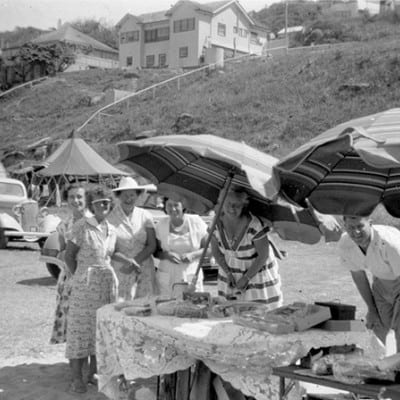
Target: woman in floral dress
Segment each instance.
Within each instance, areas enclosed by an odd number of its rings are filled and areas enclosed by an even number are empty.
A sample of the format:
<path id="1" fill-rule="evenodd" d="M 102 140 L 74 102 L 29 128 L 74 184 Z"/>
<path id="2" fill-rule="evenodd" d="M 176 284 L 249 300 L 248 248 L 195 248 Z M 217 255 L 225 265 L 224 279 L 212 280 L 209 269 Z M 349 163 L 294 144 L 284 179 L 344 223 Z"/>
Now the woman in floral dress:
<path id="1" fill-rule="evenodd" d="M 67 243 L 65 258 L 66 263 L 72 275 L 71 282 L 72 289 L 69 301 L 67 332 L 66 357 L 70 360 L 72 372 L 72 380 L 71 390 L 78 393 L 84 393 L 87 389 L 82 370 L 86 359 L 90 358 L 88 383 L 95 383 L 95 374 L 97 369 L 95 352 L 96 336 L 96 310 L 102 306 L 113 302 L 117 299 L 118 281 L 110 262 L 112 256 L 128 264 L 134 264 L 134 268 L 139 268 L 136 262 L 119 254 L 115 254 L 116 234 L 113 226 L 106 219 L 113 206 L 113 195 L 111 190 L 98 186 L 87 192 L 87 202 L 89 209 L 94 215 L 93 217 L 83 218 L 73 225 L 71 237 Z"/>
<path id="2" fill-rule="evenodd" d="M 121 300 L 130 300 L 134 298 L 149 296 L 156 294 L 155 268 L 152 256 L 156 248 L 155 229 L 152 215 L 144 209 L 136 206 L 137 201 L 149 185 L 139 185 L 132 177 L 125 177 L 121 179 L 118 189 L 113 189 L 118 199 L 116 206 L 108 217 L 108 221 L 115 227 L 117 238 L 116 247 L 117 251 L 130 258 L 134 258 L 137 263 L 141 266 L 140 276 L 131 269 L 121 268 L 121 263 L 113 260 L 113 264 L 119 281 L 119 296 Z"/>
<path id="3" fill-rule="evenodd" d="M 68 299 L 71 291 L 70 284 L 70 279 L 71 275 L 64 262 L 66 243 L 70 238 L 73 224 L 83 217 L 88 217 L 92 215 L 86 207 L 85 188 L 82 183 L 77 182 L 70 185 L 67 189 L 67 201 L 69 209 L 71 212 L 67 219 L 61 222 L 57 227 L 57 231 L 59 239 L 60 249 L 58 257 L 60 261 L 59 265 L 61 269 L 58 280 L 57 285 L 56 307 L 54 324 L 50 340 L 50 343 L 55 344 L 64 343 L 66 339 L 67 314 L 68 310 Z"/>

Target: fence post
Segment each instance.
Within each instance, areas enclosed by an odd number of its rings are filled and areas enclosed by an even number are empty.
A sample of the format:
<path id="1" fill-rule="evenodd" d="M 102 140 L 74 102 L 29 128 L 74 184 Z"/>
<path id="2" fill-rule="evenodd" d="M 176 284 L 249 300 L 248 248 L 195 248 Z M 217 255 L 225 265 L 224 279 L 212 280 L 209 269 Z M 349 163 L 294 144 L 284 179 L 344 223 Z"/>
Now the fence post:
<path id="1" fill-rule="evenodd" d="M 177 90 L 180 91 L 180 79 L 178 76 L 177 83 Z"/>
<path id="2" fill-rule="evenodd" d="M 153 100 L 155 97 L 155 86 L 152 90 Z"/>

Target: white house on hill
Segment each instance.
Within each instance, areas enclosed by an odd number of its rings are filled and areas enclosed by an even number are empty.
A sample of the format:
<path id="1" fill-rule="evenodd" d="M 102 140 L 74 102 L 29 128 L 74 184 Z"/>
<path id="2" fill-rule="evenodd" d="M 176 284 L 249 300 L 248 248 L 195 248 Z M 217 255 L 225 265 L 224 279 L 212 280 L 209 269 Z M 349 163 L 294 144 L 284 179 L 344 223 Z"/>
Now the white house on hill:
<path id="1" fill-rule="evenodd" d="M 127 13 L 117 25 L 120 43 L 119 52 L 120 68 L 138 67 L 145 68 L 167 67 L 174 68 L 187 68 L 199 66 L 203 63 L 216 61 L 216 57 L 229 57 L 242 54 L 262 54 L 263 47 L 267 40 L 267 29 L 257 24 L 236 0 L 216 1 L 204 4 L 188 0 L 180 0 L 168 10 L 136 16 Z"/>

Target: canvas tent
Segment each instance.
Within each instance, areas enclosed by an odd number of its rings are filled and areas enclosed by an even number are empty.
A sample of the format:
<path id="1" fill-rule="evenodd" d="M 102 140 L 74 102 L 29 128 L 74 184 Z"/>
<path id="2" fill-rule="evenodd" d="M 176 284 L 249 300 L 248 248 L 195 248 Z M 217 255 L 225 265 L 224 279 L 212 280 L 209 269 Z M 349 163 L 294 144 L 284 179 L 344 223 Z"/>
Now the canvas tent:
<path id="1" fill-rule="evenodd" d="M 116 187 L 121 176 L 130 174 L 113 166 L 104 159 L 80 137 L 74 131 L 68 139 L 63 142 L 56 151 L 45 160 L 47 167 L 36 172 L 38 186 L 45 184 L 52 188 L 49 193 L 50 197 L 57 195 L 55 191 L 69 183 L 76 180 L 90 182 L 97 182 L 112 187 Z"/>

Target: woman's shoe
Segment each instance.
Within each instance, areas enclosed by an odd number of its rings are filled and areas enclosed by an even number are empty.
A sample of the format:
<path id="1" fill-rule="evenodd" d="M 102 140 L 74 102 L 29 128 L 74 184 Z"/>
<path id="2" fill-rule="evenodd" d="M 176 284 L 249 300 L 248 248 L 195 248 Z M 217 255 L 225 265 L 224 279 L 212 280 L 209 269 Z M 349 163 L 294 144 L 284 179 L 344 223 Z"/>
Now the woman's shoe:
<path id="1" fill-rule="evenodd" d="M 87 391 L 87 387 L 85 383 L 84 382 L 74 381 L 73 381 L 70 386 L 70 391 L 76 393 L 86 393 Z"/>

